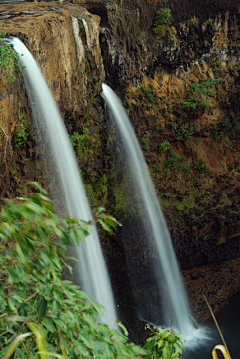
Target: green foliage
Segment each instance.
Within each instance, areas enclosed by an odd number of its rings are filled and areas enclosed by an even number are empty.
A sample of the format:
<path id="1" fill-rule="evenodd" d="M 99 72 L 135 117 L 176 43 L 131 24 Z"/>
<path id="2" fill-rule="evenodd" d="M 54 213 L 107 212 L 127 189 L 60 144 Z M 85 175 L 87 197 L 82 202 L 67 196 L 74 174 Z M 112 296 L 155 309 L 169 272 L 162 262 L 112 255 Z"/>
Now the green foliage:
<path id="1" fill-rule="evenodd" d="M 235 93 L 231 94 L 229 98 L 231 102 L 239 106 L 240 106 L 240 90 L 236 91 Z"/>
<path id="2" fill-rule="evenodd" d="M 99 135 L 95 134 L 90 134 L 90 132 L 89 128 L 85 126 L 82 131 L 83 133 L 81 134 L 77 132 L 74 132 L 70 137 L 71 142 L 76 151 L 80 164 L 81 168 L 86 167 L 86 168 L 91 166 L 96 156 L 99 155 L 100 144 L 101 144 Z"/>
<path id="3" fill-rule="evenodd" d="M 148 350 L 149 354 L 145 357 L 146 359 L 159 358 L 159 359 L 180 358 L 182 353 L 183 345 L 183 341 L 180 334 L 176 334 L 166 329 L 151 327 L 148 323 L 145 328 L 151 331 L 151 336 L 147 339 L 145 347 Z"/>
<path id="4" fill-rule="evenodd" d="M 167 25 L 167 26 L 171 25 L 172 21 L 171 9 L 167 8 L 161 8 L 161 9 L 157 11 L 157 15 L 155 20 L 154 25 Z"/>
<path id="5" fill-rule="evenodd" d="M 76 285 L 69 281 L 62 279 L 62 271 L 65 265 L 67 248 L 74 243 L 85 242 L 85 238 L 89 233 L 89 223 L 70 217 L 61 218 L 54 213 L 51 202 L 46 193 L 37 182 L 33 184 L 40 193 L 33 193 L 28 196 L 6 201 L 0 212 L 0 309 L 1 314 L 0 323 L 0 357 L 11 354 L 15 350 L 14 359 L 26 358 L 34 359 L 38 352 L 42 359 L 51 355 L 61 358 L 71 358 L 75 359 L 83 357 L 104 359 L 120 357 L 124 358 L 136 358 L 145 353 L 145 351 L 132 343 L 127 343 L 128 336 L 97 322 L 98 315 L 102 315 L 103 307 L 94 301 Z M 96 220 L 108 231 L 117 224 L 113 217 L 105 215 L 102 207 L 96 214 Z M 54 354 L 43 353 L 46 351 Z M 67 266 L 70 271 L 71 267 Z"/>
<path id="6" fill-rule="evenodd" d="M 128 218 L 132 216 L 136 218 L 139 212 L 138 207 L 138 201 L 136 200 L 132 200 L 133 196 L 132 189 L 132 176 L 131 171 L 129 172 L 128 166 L 123 165 L 119 161 L 109 172 L 108 177 L 110 183 L 114 183 L 112 197 L 113 201 L 112 208 L 113 213 L 118 213 L 118 216 L 121 215 L 121 218 Z M 121 170 L 119 170 L 119 166 L 121 166 Z M 135 195 L 135 199 L 138 197 Z"/>
<path id="7" fill-rule="evenodd" d="M 87 193 L 87 196 L 90 203 L 92 207 L 98 207 L 100 204 L 104 206 L 107 204 L 108 194 L 108 178 L 106 174 L 103 174 L 100 178 L 95 176 L 85 176 L 84 179 L 84 186 Z"/>
<path id="8" fill-rule="evenodd" d="M 159 152 L 162 153 L 171 149 L 171 143 L 169 141 L 165 140 L 161 142 L 159 146 Z"/>
<path id="9" fill-rule="evenodd" d="M 189 19 L 189 23 L 195 25 L 199 24 L 199 18 L 195 17 L 195 15 Z"/>
<path id="10" fill-rule="evenodd" d="M 103 207 L 98 207 L 94 215 L 96 222 L 100 224 L 104 230 L 105 230 L 110 234 L 114 234 L 112 227 L 114 230 L 117 226 L 121 226 L 121 224 L 113 217 L 105 213 L 105 208 Z"/>
<path id="11" fill-rule="evenodd" d="M 173 113 L 174 112 L 174 108 L 172 107 L 168 107 L 166 110 L 166 112 Z"/>
<path id="12" fill-rule="evenodd" d="M 19 118 L 18 127 L 18 131 L 15 133 L 14 138 L 15 147 L 18 148 L 20 148 L 26 141 L 29 134 L 29 132 L 31 129 L 31 125 L 30 120 L 26 119 L 24 115 L 22 113 L 21 115 L 20 106 L 20 102 L 18 102 L 18 120 Z"/>
<path id="13" fill-rule="evenodd" d="M 15 77 L 12 75 L 12 71 L 14 68 L 15 64 L 17 64 L 19 62 L 18 57 L 17 53 L 16 55 L 15 53 L 10 46 L 10 45 L 3 41 L 3 39 L 6 35 L 6 32 L 1 32 L 0 35 L 0 68 L 1 68 L 7 71 L 7 79 L 12 82 L 15 81 Z M 1 23 L 0 26 L 2 26 Z"/>
<path id="14" fill-rule="evenodd" d="M 171 36 L 172 36 L 173 33 L 171 28 L 170 28 L 172 21 L 171 9 L 167 8 L 161 8 L 161 9 L 157 11 L 157 15 L 154 22 L 153 32 L 159 36 L 160 38 L 166 35 Z"/>
<path id="15" fill-rule="evenodd" d="M 176 167 L 178 169 L 182 168 L 181 167 L 181 163 L 183 159 L 184 160 L 185 157 L 181 155 L 174 151 L 171 156 L 166 157 L 165 164 L 165 165 L 167 168 L 171 168 Z"/>
<path id="16" fill-rule="evenodd" d="M 145 38 L 146 34 L 146 33 L 147 32 L 143 31 L 141 32 L 140 32 L 138 36 L 135 38 L 135 42 L 139 43 L 141 40 Z"/>
<path id="17" fill-rule="evenodd" d="M 169 27 L 165 25 L 157 25 L 153 30 L 158 36 L 156 38 L 157 40 L 161 40 L 161 38 L 165 36 L 165 35 L 169 37 L 172 37 L 174 33 L 171 27 Z"/>
<path id="18" fill-rule="evenodd" d="M 184 198 L 183 201 L 174 200 L 176 201 L 174 201 L 174 205 L 175 205 L 177 210 L 182 211 L 185 213 L 187 213 L 189 209 L 193 207 L 195 203 L 193 198 Z"/>
<path id="19" fill-rule="evenodd" d="M 150 141 L 150 133 L 151 132 L 147 131 L 146 132 L 142 138 L 140 140 L 141 146 L 143 150 L 148 150 Z"/>
<path id="20" fill-rule="evenodd" d="M 187 179 L 191 178 L 191 172 L 192 164 L 190 160 L 187 160 L 185 156 L 179 154 L 175 151 L 171 150 L 171 155 L 166 157 L 165 162 L 165 166 L 168 170 L 167 171 L 167 175 L 173 176 L 173 172 L 175 172 L 175 174 L 180 174 L 181 172 L 181 177 Z"/>
<path id="21" fill-rule="evenodd" d="M 70 137 L 70 140 L 74 148 L 75 147 L 76 147 L 79 155 L 81 155 L 82 154 L 84 145 L 88 139 L 89 130 L 86 126 L 84 129 L 83 127 L 83 134 L 79 134 L 78 132 L 74 132 Z"/>
<path id="22" fill-rule="evenodd" d="M 184 141 L 191 137 L 194 133 L 193 125 L 192 123 L 190 124 L 184 124 L 180 126 L 180 125 L 175 129 L 176 133 L 175 135 L 176 139 L 181 140 L 179 141 Z"/>
<path id="23" fill-rule="evenodd" d="M 142 86 L 138 89 L 140 90 L 144 93 L 147 99 L 154 104 L 156 104 L 158 100 L 157 95 L 154 89 L 153 82 L 152 85 L 151 83 L 147 89 L 145 86 Z"/>
<path id="24" fill-rule="evenodd" d="M 223 72 L 223 68 L 222 68 L 220 59 L 217 57 L 215 57 L 211 59 L 211 64 L 213 73 L 214 72 Z"/>
<path id="25" fill-rule="evenodd" d="M 206 162 L 204 159 L 200 158 L 194 166 L 194 170 L 195 169 L 200 173 L 207 173 Z"/>
<path id="26" fill-rule="evenodd" d="M 227 143 L 226 143 L 229 149 L 230 147 L 231 150 L 235 150 L 236 146 L 236 143 L 238 143 L 234 140 L 232 140 L 228 139 Z"/>
<path id="27" fill-rule="evenodd" d="M 156 164 L 158 165 L 153 165 L 153 167 L 156 171 L 160 171 L 161 169 L 161 168 L 160 164 Z"/>
<path id="28" fill-rule="evenodd" d="M 212 103 L 208 100 L 206 100 L 202 102 L 201 105 L 206 106 L 208 106 Z"/>
<path id="29" fill-rule="evenodd" d="M 183 108 L 187 108 L 194 109 L 200 104 L 203 106 L 208 106 L 212 103 L 207 99 L 201 102 L 200 101 L 199 96 L 204 94 L 208 96 L 209 95 L 213 92 L 212 88 L 216 85 L 225 81 L 221 78 L 215 79 L 208 78 L 207 80 L 202 80 L 197 83 L 192 83 L 188 84 L 188 87 L 194 90 L 196 93 L 194 97 L 191 93 L 187 93 L 187 98 L 185 101 L 181 101 L 180 103 Z"/>
<path id="30" fill-rule="evenodd" d="M 25 121 L 21 121 L 18 125 L 18 132 L 15 134 L 14 139 L 15 144 L 16 148 L 19 148 L 25 143 L 28 136 L 29 126 Z"/>
<path id="31" fill-rule="evenodd" d="M 25 358 L 29 359 L 55 357 L 59 359 L 76 359 L 84 357 L 89 358 L 107 359 L 126 358 L 132 359 L 143 358 L 162 358 L 167 359 L 180 357 L 182 344 L 180 336 L 165 329 L 156 330 L 146 326 L 152 331 L 144 349 L 128 341 L 128 333 L 123 324 L 117 322 L 124 334 L 103 324 L 98 323 L 97 317 L 103 313 L 103 307 L 94 301 L 76 285 L 69 281 L 62 279 L 62 271 L 66 264 L 66 259 L 74 259 L 66 256 L 67 248 L 75 243 L 84 242 L 90 230 L 88 226 L 92 223 L 69 217 L 61 218 L 54 213 L 51 202 L 46 193 L 38 183 L 31 183 L 39 192 L 12 200 L 6 200 L 0 211 L 0 297 L 0 356 L 4 359 L 9 359 L 13 354 L 15 359 Z M 112 216 L 106 215 L 103 208 L 99 208 L 95 215 L 95 221 L 110 233 L 119 224 Z M 67 266 L 71 272 L 71 267 Z"/>
<path id="32" fill-rule="evenodd" d="M 192 122 L 191 124 L 187 124 L 187 123 L 182 125 L 174 123 L 175 122 L 170 122 L 169 124 L 175 131 L 175 138 L 180 141 L 184 141 L 183 142 L 189 138 L 190 138 L 193 136 L 194 132 L 194 128 Z"/>
<path id="33" fill-rule="evenodd" d="M 20 123 L 18 127 L 19 127 L 19 129 L 17 133 L 15 135 L 15 145 L 18 149 L 19 148 L 25 143 L 27 136 L 26 129 L 23 123 Z"/>
<path id="34" fill-rule="evenodd" d="M 197 83 L 194 83 L 188 84 L 189 89 L 190 88 L 192 88 L 196 90 L 196 92 L 203 93 L 208 93 L 208 94 L 212 93 L 212 87 L 219 83 L 223 82 L 225 81 L 221 78 L 215 79 L 208 78 L 207 80 L 202 80 Z"/>
<path id="35" fill-rule="evenodd" d="M 228 133 L 233 132 L 239 133 L 240 131 L 240 117 L 236 117 L 234 118 L 230 118 L 222 119 L 219 125 L 213 126 L 212 125 L 211 130 L 214 136 L 214 139 L 217 141 L 222 140 Z"/>
<path id="36" fill-rule="evenodd" d="M 195 97 L 194 97 L 188 93 L 188 99 L 187 97 L 186 101 L 181 101 L 180 103 L 183 108 L 187 108 L 194 109 L 197 107 L 198 103 Z"/>

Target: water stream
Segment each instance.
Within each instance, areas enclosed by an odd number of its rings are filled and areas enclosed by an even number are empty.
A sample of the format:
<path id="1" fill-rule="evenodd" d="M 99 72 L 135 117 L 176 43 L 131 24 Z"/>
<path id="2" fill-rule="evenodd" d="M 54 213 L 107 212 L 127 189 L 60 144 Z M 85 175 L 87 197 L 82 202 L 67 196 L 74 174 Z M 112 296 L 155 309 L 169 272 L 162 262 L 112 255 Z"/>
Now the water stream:
<path id="1" fill-rule="evenodd" d="M 191 342 L 191 348 L 193 345 L 193 341 L 208 337 L 203 328 L 195 329 L 192 322 L 187 298 L 180 274 L 178 265 L 167 225 L 156 194 L 149 172 L 148 168 L 128 116 L 116 94 L 104 83 L 102 95 L 105 100 L 108 112 L 110 135 L 114 137 L 116 142 L 115 151 L 115 156 L 122 159 L 121 184 L 118 182 L 118 187 L 122 187 L 126 194 L 124 199 L 127 203 L 125 210 L 126 213 L 132 220 L 125 233 L 125 251 L 132 272 L 136 269 L 135 281 L 140 278 L 143 282 L 143 276 L 148 273 L 151 268 L 147 268 L 147 271 L 142 270 L 146 258 L 145 250 L 152 252 L 153 262 L 153 271 L 155 278 L 155 284 L 158 288 L 162 303 L 162 315 L 159 316 L 156 301 L 145 283 L 146 299 L 139 304 L 138 309 L 139 317 L 145 321 L 152 322 L 156 325 L 163 325 L 167 327 L 173 327 L 175 331 L 180 332 L 186 341 L 186 345 Z M 143 247 L 137 255 L 138 248 L 130 248 L 129 243 L 131 236 L 130 231 L 136 232 L 133 234 L 137 239 L 137 246 Z M 145 301 L 149 301 L 147 306 Z M 138 264 L 141 259 L 141 265 Z M 144 290 L 142 295 L 145 295 Z"/>
<path id="2" fill-rule="evenodd" d="M 79 172 L 77 163 L 69 137 L 62 119 L 51 93 L 43 76 L 35 60 L 24 44 L 17 38 L 12 38 L 8 41 L 19 55 L 21 66 L 25 66 L 23 73 L 24 80 L 31 106 L 32 114 L 38 134 L 40 146 L 44 148 L 48 173 L 52 173 L 51 180 L 55 188 L 51 193 L 53 192 L 53 200 L 59 212 L 58 207 L 62 207 L 60 211 L 74 217 L 82 219 L 87 221 L 92 220 L 92 214 L 85 193 L 83 185 Z M 80 245 L 75 249 L 76 255 L 81 262 L 77 265 L 78 272 L 83 289 L 95 300 L 102 304 L 106 309 L 106 314 L 103 321 L 111 327 L 114 326 L 113 319 L 117 319 L 115 308 L 114 299 L 109 278 L 103 256 L 96 228 L 93 224 L 91 227 L 91 235 L 87 237 L 86 246 Z"/>

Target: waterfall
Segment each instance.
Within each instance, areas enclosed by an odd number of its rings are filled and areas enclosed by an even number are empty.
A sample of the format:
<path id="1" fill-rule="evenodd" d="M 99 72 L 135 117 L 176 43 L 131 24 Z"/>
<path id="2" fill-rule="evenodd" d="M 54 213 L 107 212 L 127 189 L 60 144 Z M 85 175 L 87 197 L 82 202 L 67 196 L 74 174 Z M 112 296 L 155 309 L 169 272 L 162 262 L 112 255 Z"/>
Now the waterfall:
<path id="1" fill-rule="evenodd" d="M 92 214 L 85 193 L 83 185 L 79 172 L 76 159 L 63 121 L 55 103 L 51 93 L 35 60 L 24 44 L 17 38 L 11 38 L 8 42 L 12 45 L 15 51 L 19 54 L 20 63 L 24 68 L 23 75 L 31 107 L 33 117 L 38 134 L 42 142 L 39 144 L 45 147 L 46 159 L 50 173 L 54 167 L 53 175 L 51 179 L 58 192 L 58 196 L 54 196 L 54 206 L 60 204 L 67 215 L 88 221 L 92 221 Z M 106 310 L 106 314 L 102 321 L 112 327 L 114 326 L 113 319 L 116 319 L 115 305 L 110 283 L 102 252 L 96 228 L 93 224 L 91 227 L 91 234 L 87 237 L 85 246 L 81 244 L 74 250 L 80 262 L 77 266 L 83 289 L 95 300 L 104 306 Z"/>
<path id="2" fill-rule="evenodd" d="M 125 242 L 125 251 L 127 260 L 131 266 L 132 270 L 137 272 L 135 278 L 143 280 L 144 273 L 141 268 L 144 266 L 145 250 L 146 246 L 153 254 L 153 271 L 162 302 L 162 309 L 163 315 L 159 324 L 159 322 L 156 304 L 145 284 L 146 299 L 143 304 L 138 306 L 138 313 L 141 318 L 147 321 L 173 328 L 181 333 L 184 339 L 187 341 L 196 337 L 206 338 L 201 329 L 196 330 L 193 325 L 190 314 L 189 306 L 172 243 L 166 222 L 159 203 L 157 197 L 145 160 L 127 114 L 115 93 L 104 83 L 101 89 L 103 89 L 102 96 L 105 100 L 110 124 L 111 136 L 115 136 L 116 146 L 115 156 L 117 162 L 120 156 L 123 160 L 120 167 L 124 166 L 120 180 L 126 179 L 125 183 L 121 184 L 117 181 L 118 191 L 121 186 L 126 193 L 124 200 L 126 201 L 125 216 L 129 214 L 132 219 L 124 235 L 126 237 L 131 237 L 130 231 L 137 231 L 134 235 L 137 239 L 137 246 L 139 246 L 142 257 L 141 263 L 139 265 L 139 256 L 136 254 L 138 247 L 129 248 L 133 245 Z M 148 300 L 150 301 L 146 308 L 142 308 Z M 142 242 L 149 242 L 142 246 Z M 130 248 L 131 254 L 128 253 Z"/>

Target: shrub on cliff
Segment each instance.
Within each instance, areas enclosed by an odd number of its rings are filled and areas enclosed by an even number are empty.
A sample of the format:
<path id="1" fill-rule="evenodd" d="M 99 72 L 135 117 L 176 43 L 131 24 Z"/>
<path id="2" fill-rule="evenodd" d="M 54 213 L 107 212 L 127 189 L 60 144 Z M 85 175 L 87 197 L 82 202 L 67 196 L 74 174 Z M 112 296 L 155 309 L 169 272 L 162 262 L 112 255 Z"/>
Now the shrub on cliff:
<path id="1" fill-rule="evenodd" d="M 1 68 L 7 72 L 7 79 L 10 81 L 14 81 L 15 79 L 16 78 L 12 75 L 12 71 L 16 63 L 18 63 L 18 55 L 11 49 L 10 45 L 3 41 L 3 39 L 6 35 L 6 33 L 5 32 L 1 32 L 0 35 L 0 68 Z M 2 26 L 0 23 L 0 27 Z"/>
<path id="2" fill-rule="evenodd" d="M 171 9 L 167 8 L 161 8 L 161 9 L 157 11 L 157 15 L 154 22 L 153 32 L 161 37 L 162 37 L 165 35 L 171 36 L 172 34 L 172 30 L 170 26 L 171 26 L 172 20 Z"/>

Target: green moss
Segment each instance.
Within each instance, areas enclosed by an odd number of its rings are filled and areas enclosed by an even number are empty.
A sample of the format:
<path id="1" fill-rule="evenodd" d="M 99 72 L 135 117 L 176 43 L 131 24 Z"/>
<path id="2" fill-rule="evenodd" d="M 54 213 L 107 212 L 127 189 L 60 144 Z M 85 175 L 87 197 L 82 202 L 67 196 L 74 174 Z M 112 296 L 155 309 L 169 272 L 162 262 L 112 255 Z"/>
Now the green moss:
<path id="1" fill-rule="evenodd" d="M 87 196 L 92 207 L 97 207 L 101 206 L 105 207 L 107 205 L 108 195 L 108 186 L 109 186 L 108 182 L 108 178 L 106 174 L 105 174 L 100 178 L 99 178 L 92 176 L 88 176 L 87 179 L 85 177 L 84 185 L 87 195 Z"/>
<path id="2" fill-rule="evenodd" d="M 15 133 L 14 138 L 15 147 L 18 148 L 19 148 L 24 145 L 26 141 L 32 130 L 32 125 L 30 120 L 25 113 L 21 111 L 21 104 L 22 103 L 18 102 L 18 120 L 19 118 L 18 127 L 18 131 Z"/>
<path id="3" fill-rule="evenodd" d="M 195 203 L 195 199 L 193 197 L 189 196 L 185 198 L 181 201 L 176 200 L 174 201 L 174 205 L 175 205 L 177 210 L 182 211 L 184 211 L 184 213 L 187 213 L 189 209 L 194 207 Z"/>
<path id="4" fill-rule="evenodd" d="M 80 164 L 80 167 L 83 168 L 90 165 L 93 165 L 98 155 L 99 155 L 101 142 L 100 140 L 100 136 L 97 134 L 93 134 L 91 133 L 89 128 L 87 127 L 83 127 L 82 133 L 74 132 L 70 137 L 71 142 L 76 151 Z"/>
<path id="5" fill-rule="evenodd" d="M 146 131 L 146 132 L 140 140 L 141 147 L 144 151 L 149 150 L 150 138 L 150 131 Z"/>

